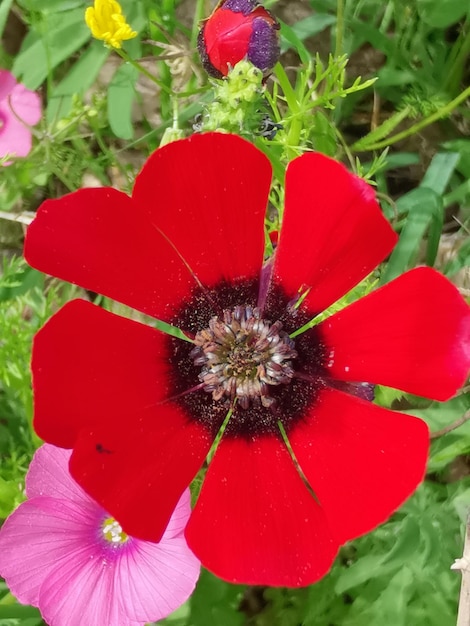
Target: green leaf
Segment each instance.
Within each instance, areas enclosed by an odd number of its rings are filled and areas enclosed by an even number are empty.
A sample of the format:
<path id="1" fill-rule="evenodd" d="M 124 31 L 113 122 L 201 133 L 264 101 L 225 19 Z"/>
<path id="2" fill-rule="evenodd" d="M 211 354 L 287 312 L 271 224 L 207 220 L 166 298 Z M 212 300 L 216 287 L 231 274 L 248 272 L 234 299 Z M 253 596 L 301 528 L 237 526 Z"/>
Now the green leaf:
<path id="1" fill-rule="evenodd" d="M 3 0 L 0 4 L 0 38 L 3 33 L 11 5 L 12 7 L 13 0 Z"/>
<path id="2" fill-rule="evenodd" d="M 301 40 L 292 28 L 285 23 L 281 22 L 281 51 L 284 52 L 290 48 L 292 48 L 296 50 L 303 64 L 308 64 L 311 60 L 311 56 L 307 49 Z"/>
<path id="3" fill-rule="evenodd" d="M 82 9 L 76 9 L 65 13 L 44 15 L 43 20 L 40 24 L 41 32 L 30 32 L 23 42 L 22 50 L 16 58 L 12 70 L 15 75 L 19 76 L 24 84 L 31 89 L 36 89 L 43 83 L 50 72 L 63 61 L 68 58 L 81 47 L 90 37 L 90 33 L 84 21 L 84 14 Z"/>
<path id="4" fill-rule="evenodd" d="M 351 149 L 355 151 L 363 151 L 368 150 L 368 146 L 373 144 L 388 136 L 396 127 L 400 123 L 408 116 L 409 110 L 406 108 L 393 114 L 389 117 L 379 126 L 358 141 L 352 145 Z"/>
<path id="5" fill-rule="evenodd" d="M 330 122 L 326 116 L 322 111 L 318 110 L 313 114 L 312 125 L 312 129 L 313 141 L 315 150 L 332 157 L 337 153 L 337 140 L 333 125 Z"/>
<path id="6" fill-rule="evenodd" d="M 244 616 L 238 611 L 238 607 L 241 597 L 241 593 L 242 587 L 231 585 L 217 578 L 206 570 L 202 570 L 200 578 L 197 584 L 196 589 L 190 599 L 191 611 L 191 617 L 190 622 L 191 626 L 206 626 L 213 624 L 228 626 L 241 626 L 244 622 Z"/>
<path id="7" fill-rule="evenodd" d="M 108 117 L 111 128 L 117 137 L 127 140 L 132 139 L 134 132 L 132 121 L 132 107 L 135 97 L 135 85 L 138 75 L 138 70 L 131 65 L 127 64 L 123 64 L 118 68 L 113 77 L 108 89 Z"/>
<path id="8" fill-rule="evenodd" d="M 383 561 L 383 564 L 387 564 L 391 565 L 396 564 L 397 567 L 401 567 L 403 563 L 410 559 L 418 550 L 420 542 L 420 525 L 409 515 L 400 526 L 396 542 Z"/>
<path id="9" fill-rule="evenodd" d="M 424 187 L 418 187 L 400 198 L 396 205 L 399 213 L 409 213 L 398 243 L 391 256 L 388 264 L 382 276 L 381 283 L 385 284 L 405 271 L 412 267 L 418 255 L 420 244 L 428 228 L 430 232 L 428 244 L 429 259 L 435 257 L 443 222 L 443 205 L 442 198 L 431 189 Z"/>
<path id="10" fill-rule="evenodd" d="M 439 29 L 444 29 L 457 22 L 463 17 L 470 12 L 469 4 L 463 0 L 417 0 L 417 5 L 418 11 L 424 22 L 433 27 Z"/>
<path id="11" fill-rule="evenodd" d="M 14 603 L 16 604 L 6 605 L 0 604 L 0 620 L 14 618 L 23 620 L 29 618 L 35 618 L 40 619 L 40 614 L 37 608 L 21 605 Z"/>
<path id="12" fill-rule="evenodd" d="M 460 160 L 460 154 L 457 152 L 440 152 L 435 154 L 426 172 L 420 185 L 420 187 L 425 187 L 431 189 L 439 195 L 443 195 L 446 189 L 451 177 L 455 170 Z"/>
<path id="13" fill-rule="evenodd" d="M 339 594 L 343 593 L 379 575 L 388 575 L 395 571 L 400 565 L 395 562 L 384 564 L 384 554 L 378 555 L 367 555 L 362 557 L 350 567 L 344 570 L 339 577 L 335 586 L 335 592 Z"/>

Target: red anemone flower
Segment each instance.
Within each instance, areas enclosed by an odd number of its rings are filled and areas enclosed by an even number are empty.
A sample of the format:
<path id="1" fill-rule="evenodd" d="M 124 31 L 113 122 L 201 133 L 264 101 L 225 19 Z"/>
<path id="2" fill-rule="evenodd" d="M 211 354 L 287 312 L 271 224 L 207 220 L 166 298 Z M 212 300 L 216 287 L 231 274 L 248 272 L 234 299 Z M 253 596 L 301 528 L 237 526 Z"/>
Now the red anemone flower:
<path id="1" fill-rule="evenodd" d="M 35 337 L 32 362 L 35 399 L 35 427 L 40 438 L 73 451 L 70 470 L 81 486 L 121 523 L 125 532 L 141 539 L 158 541 L 180 496 L 202 466 L 224 422 L 225 429 L 211 461 L 200 494 L 186 530 L 188 544 L 207 568 L 228 581 L 256 584 L 299 586 L 311 583 L 328 572 L 339 546 L 381 524 L 413 491 L 423 478 L 428 448 L 428 428 L 420 419 L 381 408 L 366 399 L 371 384 L 382 384 L 438 400 L 450 398 L 463 383 L 470 364 L 470 312 L 456 288 L 433 269 L 422 267 L 411 271 L 301 333 L 304 325 L 367 276 L 391 251 L 397 238 L 377 206 L 372 189 L 340 164 L 320 154 L 308 153 L 291 162 L 287 170 L 284 218 L 275 257 L 263 265 L 265 212 L 272 173 L 268 159 L 250 143 L 236 136 L 216 133 L 193 136 L 156 150 L 137 177 L 132 197 L 110 188 L 86 189 L 43 203 L 27 233 L 25 255 L 31 266 L 119 301 L 183 330 L 178 337 L 106 311 L 84 300 L 74 300 L 58 311 Z"/>

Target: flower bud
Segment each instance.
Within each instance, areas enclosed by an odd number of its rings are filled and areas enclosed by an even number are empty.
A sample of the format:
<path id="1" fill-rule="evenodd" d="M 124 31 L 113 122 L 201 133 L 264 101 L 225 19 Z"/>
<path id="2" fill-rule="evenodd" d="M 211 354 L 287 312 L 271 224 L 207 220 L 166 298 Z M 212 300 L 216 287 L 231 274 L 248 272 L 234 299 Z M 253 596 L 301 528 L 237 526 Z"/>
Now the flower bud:
<path id="1" fill-rule="evenodd" d="M 209 18 L 204 21 L 198 37 L 198 48 L 205 70 L 212 76 L 216 78 L 223 78 L 239 61 L 246 59 L 262 71 L 265 76 L 269 74 L 277 61 L 280 53 L 279 40 L 279 32 L 280 26 L 275 17 L 255 0 L 221 0 L 216 8 Z"/>

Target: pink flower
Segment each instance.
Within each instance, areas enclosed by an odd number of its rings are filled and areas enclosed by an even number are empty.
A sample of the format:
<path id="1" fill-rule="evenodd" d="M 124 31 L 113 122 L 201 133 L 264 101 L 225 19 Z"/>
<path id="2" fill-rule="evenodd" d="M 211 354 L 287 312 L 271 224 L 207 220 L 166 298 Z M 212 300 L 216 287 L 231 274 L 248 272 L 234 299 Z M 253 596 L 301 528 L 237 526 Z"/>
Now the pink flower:
<path id="1" fill-rule="evenodd" d="M 162 539 L 158 544 L 135 539 L 126 535 L 117 521 L 112 518 L 75 483 L 67 470 L 71 452 L 46 444 L 37 450 L 26 477 L 26 493 L 28 498 L 6 521 L 0 531 L 0 574 L 20 602 L 38 607 L 45 621 L 51 626 L 136 626 L 165 617 L 181 605 L 192 594 L 201 566 L 187 546 L 183 533 L 190 513 L 189 489 L 184 492 L 170 520 Z"/>
<path id="2" fill-rule="evenodd" d="M 7 156 L 25 157 L 29 154 L 32 144 L 32 135 L 29 127 L 38 123 L 42 115 L 41 102 L 38 94 L 27 89 L 24 85 L 17 83 L 15 77 L 6 70 L 0 70 L 0 158 Z M 8 166 L 11 161 L 3 164 Z"/>

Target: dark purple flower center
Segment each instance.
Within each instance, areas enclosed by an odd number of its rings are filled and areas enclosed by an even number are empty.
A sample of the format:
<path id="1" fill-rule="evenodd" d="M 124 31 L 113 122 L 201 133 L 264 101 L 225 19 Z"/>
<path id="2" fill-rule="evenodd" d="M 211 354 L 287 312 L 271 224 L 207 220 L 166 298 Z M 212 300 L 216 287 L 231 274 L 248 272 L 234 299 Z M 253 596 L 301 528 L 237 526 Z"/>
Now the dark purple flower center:
<path id="1" fill-rule="evenodd" d="M 210 289 L 197 289 L 172 320 L 173 325 L 193 334 L 193 342 L 168 336 L 172 386 L 171 395 L 190 418 L 204 425 L 215 437 L 230 409 L 232 414 L 224 432 L 226 436 L 247 437 L 270 433 L 279 435 L 279 421 L 287 432 L 314 404 L 327 374 L 326 361 L 327 351 L 315 328 L 296 337 L 294 343 L 289 335 L 305 324 L 311 317 L 291 307 L 291 302 L 282 289 L 271 286 L 261 312 L 258 308 L 260 285 L 258 280 L 243 280 L 233 284 L 221 283 Z"/>
<path id="2" fill-rule="evenodd" d="M 232 310 L 225 309 L 222 317 L 215 316 L 210 319 L 208 327 L 198 332 L 194 340 L 195 346 L 190 355 L 193 359 L 194 365 L 201 366 L 200 381 L 204 383 L 204 390 L 212 394 L 213 400 L 219 400 L 225 397 L 232 402 L 236 399 L 240 406 L 245 409 L 252 405 L 273 406 L 276 400 L 270 394 L 270 387 L 290 383 L 294 373 L 292 362 L 297 356 L 292 339 L 282 329 L 282 324 L 279 320 L 273 323 L 261 318 L 260 308 L 248 306 L 237 306 Z"/>

